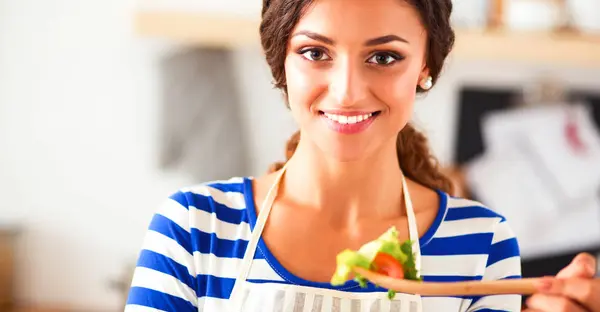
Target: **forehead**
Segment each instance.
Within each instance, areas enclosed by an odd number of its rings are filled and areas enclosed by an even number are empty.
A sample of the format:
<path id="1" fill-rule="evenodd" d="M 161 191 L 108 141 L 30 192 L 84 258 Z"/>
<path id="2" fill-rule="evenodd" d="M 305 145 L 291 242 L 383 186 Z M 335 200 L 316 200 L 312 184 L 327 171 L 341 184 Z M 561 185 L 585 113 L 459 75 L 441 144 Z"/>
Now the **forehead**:
<path id="1" fill-rule="evenodd" d="M 419 12 L 410 4 L 403 0 L 316 0 L 307 10 L 296 26 L 294 31 L 310 31 L 319 33 L 332 38 L 337 41 L 363 41 L 370 38 L 391 34 L 396 34 L 406 39 L 410 42 L 421 41 L 425 35 L 425 30 L 421 22 Z"/>

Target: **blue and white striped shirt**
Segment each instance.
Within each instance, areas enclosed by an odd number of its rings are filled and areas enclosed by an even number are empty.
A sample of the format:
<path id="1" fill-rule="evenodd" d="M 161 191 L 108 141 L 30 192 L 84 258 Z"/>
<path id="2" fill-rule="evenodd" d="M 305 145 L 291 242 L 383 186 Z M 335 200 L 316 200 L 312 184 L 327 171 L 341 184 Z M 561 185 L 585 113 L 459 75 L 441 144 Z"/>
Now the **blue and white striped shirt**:
<path id="1" fill-rule="evenodd" d="M 254 204 L 251 178 L 233 178 L 226 181 L 216 181 L 182 189 L 170 196 L 154 215 L 147 232 L 135 271 L 125 311 L 175 311 L 180 312 L 203 311 L 210 312 L 223 311 L 224 304 L 229 297 L 257 217 Z M 432 226 L 420 239 L 422 258 L 421 272 L 425 281 L 451 281 L 508 279 L 521 277 L 521 262 L 517 241 L 504 217 L 476 202 L 452 197 L 438 190 L 440 201 L 439 212 Z M 423 297 L 424 311 L 521 311 L 521 297 L 517 295 L 499 295 L 483 297 Z M 255 255 L 248 281 L 260 283 L 271 282 L 338 289 L 326 283 L 314 283 L 296 277 L 283 268 L 261 239 Z M 342 289 L 352 292 L 385 291 L 374 287 L 363 289 L 349 281 Z"/>

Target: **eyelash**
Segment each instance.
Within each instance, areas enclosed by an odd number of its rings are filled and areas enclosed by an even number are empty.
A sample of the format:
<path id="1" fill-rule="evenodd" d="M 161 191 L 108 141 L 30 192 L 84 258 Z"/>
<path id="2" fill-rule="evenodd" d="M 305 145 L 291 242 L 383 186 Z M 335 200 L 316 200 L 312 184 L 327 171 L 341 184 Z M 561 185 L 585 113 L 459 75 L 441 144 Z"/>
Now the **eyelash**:
<path id="1" fill-rule="evenodd" d="M 395 52 L 391 51 L 381 51 L 370 54 L 372 55 L 367 59 L 367 62 L 373 65 L 378 66 L 383 66 L 385 67 L 393 65 L 397 62 L 405 59 L 405 57 Z M 313 47 L 303 48 L 296 52 L 309 61 L 317 62 L 322 61 L 327 61 L 331 59 L 331 58 L 327 53 L 325 49 Z M 322 60 L 316 60 L 312 59 L 305 55 L 308 52 L 318 52 L 328 57 L 328 59 Z M 385 57 L 390 58 L 389 63 L 383 64 L 375 62 L 371 62 L 369 61 L 381 56 Z"/>
<path id="2" fill-rule="evenodd" d="M 395 52 L 389 51 L 382 51 L 380 52 L 376 52 L 371 55 L 368 60 L 371 60 L 376 58 L 377 57 L 382 56 L 387 58 L 391 58 L 390 62 L 386 64 L 382 64 L 375 62 L 370 64 L 381 66 L 391 66 L 395 64 L 396 62 L 404 60 L 405 57 Z"/>
<path id="3" fill-rule="evenodd" d="M 319 52 L 326 56 L 330 58 L 327 53 L 327 51 L 321 48 L 311 47 L 307 47 L 309 48 L 303 48 L 298 51 L 298 55 L 299 54 L 303 57 L 309 61 L 324 61 L 322 60 L 313 60 L 309 58 L 306 56 L 304 55 L 308 52 Z"/>

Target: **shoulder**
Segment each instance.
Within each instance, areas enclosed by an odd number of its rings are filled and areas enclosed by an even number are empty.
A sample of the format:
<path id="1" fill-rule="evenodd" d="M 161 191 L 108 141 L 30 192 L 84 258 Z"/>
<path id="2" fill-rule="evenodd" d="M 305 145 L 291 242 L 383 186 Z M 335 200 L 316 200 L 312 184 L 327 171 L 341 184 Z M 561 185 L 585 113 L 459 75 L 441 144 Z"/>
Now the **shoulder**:
<path id="1" fill-rule="evenodd" d="M 216 213 L 224 209 L 242 210 L 246 208 L 246 196 L 251 196 L 251 191 L 249 187 L 250 182 L 249 178 L 241 177 L 233 177 L 226 180 L 220 180 L 210 181 L 182 187 L 171 193 L 165 201 L 164 207 L 171 207 L 175 205 L 185 208 L 188 213 L 193 214 L 200 212 L 212 213 Z"/>
<path id="2" fill-rule="evenodd" d="M 444 219 L 443 221 L 460 223 L 477 232 L 490 232 L 497 228 L 500 224 L 507 223 L 507 219 L 498 211 L 480 202 L 466 198 L 454 197 L 444 193 L 446 204 L 446 209 Z"/>
<path id="3" fill-rule="evenodd" d="M 211 234 L 226 238 L 239 232 L 237 228 L 241 226 L 248 227 L 248 217 L 246 212 L 247 198 L 251 198 L 249 186 L 249 178 L 239 177 L 234 177 L 226 180 L 210 181 L 193 185 L 182 187 L 173 192 L 164 200 L 155 213 L 151 226 L 159 227 L 161 231 L 172 232 L 177 229 L 182 234 L 177 237 L 182 237 L 191 235 L 197 239 L 210 239 Z M 220 231 L 224 233 L 216 233 Z"/>
<path id="4" fill-rule="evenodd" d="M 215 258 L 236 258 L 243 254 L 242 248 L 245 244 L 235 243 L 239 241 L 247 241 L 250 236 L 250 219 L 245 198 L 251 190 L 247 190 L 250 178 L 235 177 L 227 180 L 207 182 L 180 188 L 167 197 L 155 212 L 148 228 L 146 242 L 149 246 L 162 253 L 187 255 L 185 257 Z M 194 267 L 194 263 L 187 261 L 186 266 Z"/>
<path id="5" fill-rule="evenodd" d="M 510 226 L 509 221 L 499 212 L 478 201 L 463 198 L 453 197 L 443 192 L 442 201 L 445 201 L 446 207 L 439 227 L 427 247 L 426 253 L 438 255 L 468 256 L 462 260 L 468 261 L 467 257 L 477 262 L 475 266 L 481 269 L 485 268 L 485 274 L 479 271 L 477 275 L 485 275 L 486 279 L 491 278 L 496 279 L 520 276 L 520 252 L 516 236 Z"/>
<path id="6" fill-rule="evenodd" d="M 492 251 L 491 246 L 498 244 L 510 245 L 513 249 L 509 253 L 518 253 L 517 242 L 515 235 L 511 229 L 509 221 L 499 212 L 478 201 L 451 196 L 445 193 L 441 192 L 442 201 L 441 206 L 439 227 L 433 236 L 433 240 L 443 241 L 454 245 L 458 244 L 463 245 L 466 249 L 462 252 L 470 254 L 474 252 L 477 247 L 477 254 L 487 254 Z"/>

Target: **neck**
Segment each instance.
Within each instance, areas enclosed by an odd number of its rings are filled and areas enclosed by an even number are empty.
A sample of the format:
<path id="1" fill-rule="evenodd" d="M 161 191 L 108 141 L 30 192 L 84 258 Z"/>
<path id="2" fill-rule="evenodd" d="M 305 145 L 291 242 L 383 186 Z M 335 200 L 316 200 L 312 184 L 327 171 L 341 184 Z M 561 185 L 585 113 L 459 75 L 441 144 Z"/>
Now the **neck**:
<path id="1" fill-rule="evenodd" d="M 397 157 L 395 143 L 390 142 L 384 149 L 375 153 L 371 156 L 357 161 L 345 162 L 327 158 L 316 146 L 310 146 L 311 142 L 301 140 L 293 156 L 288 162 L 286 173 L 284 180 L 285 197 L 302 206 L 317 209 L 343 223 L 353 223 L 360 219 L 371 219 L 376 218 L 383 219 L 399 217 L 405 214 L 403 207 L 402 176 Z"/>

